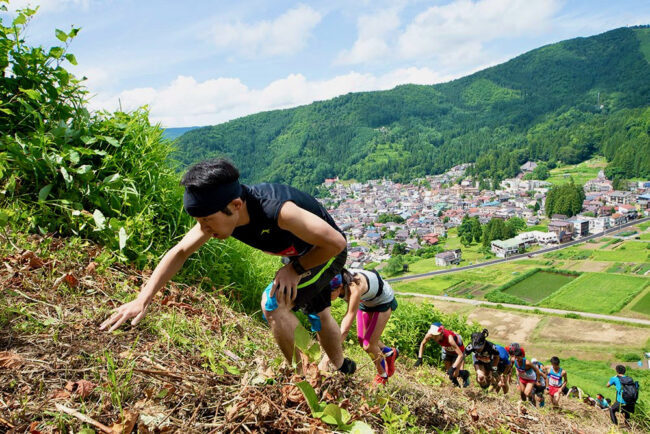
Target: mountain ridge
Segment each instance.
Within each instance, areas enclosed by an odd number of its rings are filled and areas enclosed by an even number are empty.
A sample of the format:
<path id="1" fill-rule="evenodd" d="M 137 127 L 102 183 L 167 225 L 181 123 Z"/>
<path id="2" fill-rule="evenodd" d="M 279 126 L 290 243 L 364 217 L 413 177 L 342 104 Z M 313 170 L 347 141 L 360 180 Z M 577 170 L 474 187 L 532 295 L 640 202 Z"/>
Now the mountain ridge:
<path id="1" fill-rule="evenodd" d="M 650 139 L 644 136 L 640 146 L 638 138 L 620 137 L 614 147 L 603 134 L 603 126 L 620 132 L 620 123 L 633 118 L 644 125 L 649 114 L 642 110 L 650 105 L 650 26 L 615 29 L 595 36 L 572 39 L 544 46 L 518 56 L 504 63 L 446 83 L 431 85 L 400 85 L 391 90 L 353 93 L 295 108 L 258 113 L 214 126 L 195 129 L 179 137 L 175 156 L 184 165 L 212 156 L 226 155 L 239 165 L 245 182 L 285 182 L 312 191 L 327 177 L 337 176 L 362 180 L 387 176 L 399 181 L 441 172 L 458 163 L 477 162 L 489 155 L 507 162 L 476 173 L 478 177 L 501 179 L 512 175 L 515 167 L 529 159 L 547 161 L 580 162 L 597 153 L 603 154 L 618 167 L 621 176 L 645 176 L 642 165 L 622 161 L 618 147 L 642 146 L 641 159 L 650 158 Z M 554 143 L 547 143 L 544 127 L 554 129 Z M 557 136 L 564 127 L 579 133 Z"/>

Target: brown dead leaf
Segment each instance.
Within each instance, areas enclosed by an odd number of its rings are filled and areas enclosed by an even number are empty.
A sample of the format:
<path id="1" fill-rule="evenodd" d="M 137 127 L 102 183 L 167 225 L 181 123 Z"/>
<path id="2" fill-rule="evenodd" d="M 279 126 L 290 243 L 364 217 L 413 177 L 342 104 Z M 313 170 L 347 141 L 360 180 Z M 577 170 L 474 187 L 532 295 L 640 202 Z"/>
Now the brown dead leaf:
<path id="1" fill-rule="evenodd" d="M 77 388 L 76 392 L 78 396 L 79 396 L 83 399 L 89 396 L 92 392 L 97 386 L 97 385 L 89 381 L 85 380 L 82 379 L 77 382 Z"/>
<path id="2" fill-rule="evenodd" d="M 476 422 L 479 420 L 479 414 L 476 408 L 471 408 L 473 409 L 470 409 L 469 413 L 473 421 Z"/>
<path id="3" fill-rule="evenodd" d="M 92 262 L 90 262 L 85 269 L 85 273 L 88 274 L 92 274 L 95 272 L 97 265 L 94 261 Z"/>
<path id="4" fill-rule="evenodd" d="M 83 379 L 75 382 L 68 381 L 65 386 L 65 390 L 69 392 L 78 396 L 83 399 L 87 398 L 97 386 L 97 385 L 89 381 Z"/>
<path id="5" fill-rule="evenodd" d="M 39 424 L 39 422 L 35 421 L 36 422 L 32 422 L 29 426 L 29 433 L 32 434 L 42 434 L 42 432 L 41 431 L 37 429 Z"/>
<path id="6" fill-rule="evenodd" d="M 64 400 L 70 398 L 71 394 L 70 391 L 63 389 L 59 389 L 55 391 L 54 391 L 50 398 L 54 400 Z"/>
<path id="7" fill-rule="evenodd" d="M 6 351 L 7 352 L 0 352 L 0 368 L 11 369 L 16 369 L 20 367 L 25 363 L 21 356 L 15 353 Z"/>
<path id="8" fill-rule="evenodd" d="M 238 412 L 239 410 L 239 406 L 237 405 L 232 405 L 227 409 L 225 417 L 227 422 L 228 422 L 232 421 Z"/>
<path id="9" fill-rule="evenodd" d="M 130 434 L 133 430 L 137 422 L 139 417 L 139 413 L 126 410 L 124 412 L 124 419 L 119 423 L 117 423 L 110 427 L 113 434 Z"/>
<path id="10" fill-rule="evenodd" d="M 271 412 L 271 408 L 268 402 L 263 402 L 258 408 L 258 413 L 262 418 L 266 418 L 269 414 Z"/>
<path id="11" fill-rule="evenodd" d="M 201 309 L 198 309 L 186 303 L 173 301 L 167 301 L 166 305 L 170 307 L 176 307 L 189 313 L 194 314 L 198 314 L 202 313 Z"/>
<path id="12" fill-rule="evenodd" d="M 79 282 L 77 278 L 73 275 L 68 273 L 64 277 L 65 282 L 72 288 L 76 288 L 77 287 Z"/>
<path id="13" fill-rule="evenodd" d="M 299 403 L 304 401 L 304 396 L 298 387 L 291 385 L 284 385 L 281 390 L 283 396 L 287 401 L 295 403 Z"/>
<path id="14" fill-rule="evenodd" d="M 37 269 L 43 267 L 44 263 L 41 259 L 37 257 L 34 253 L 30 251 L 26 251 L 22 256 L 21 258 L 23 261 L 27 261 L 30 269 Z"/>

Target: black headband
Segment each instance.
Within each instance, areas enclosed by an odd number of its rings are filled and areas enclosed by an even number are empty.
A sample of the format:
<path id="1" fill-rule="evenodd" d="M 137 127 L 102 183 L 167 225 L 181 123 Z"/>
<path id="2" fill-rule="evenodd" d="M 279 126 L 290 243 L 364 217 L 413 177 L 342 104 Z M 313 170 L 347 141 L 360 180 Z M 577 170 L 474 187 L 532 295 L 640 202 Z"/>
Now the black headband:
<path id="1" fill-rule="evenodd" d="M 229 184 L 217 185 L 204 188 L 198 188 L 186 187 L 183 199 L 186 212 L 193 217 L 205 217 L 223 210 L 234 199 L 241 197 L 242 188 L 238 180 Z"/>

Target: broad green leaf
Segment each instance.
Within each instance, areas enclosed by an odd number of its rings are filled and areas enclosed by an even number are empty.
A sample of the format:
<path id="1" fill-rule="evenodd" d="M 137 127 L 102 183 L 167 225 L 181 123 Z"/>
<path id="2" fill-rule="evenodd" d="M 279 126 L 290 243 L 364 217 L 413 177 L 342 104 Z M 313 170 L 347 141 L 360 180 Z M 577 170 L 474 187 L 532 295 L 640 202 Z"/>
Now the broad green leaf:
<path id="1" fill-rule="evenodd" d="M 121 227 L 118 232 L 119 246 L 120 251 L 123 250 L 126 245 L 126 242 L 128 238 L 127 234 L 124 228 L 125 227 Z"/>
<path id="2" fill-rule="evenodd" d="M 237 375 L 241 374 L 240 373 L 240 372 L 236 367 L 222 362 L 222 364 L 230 374 Z"/>
<path id="3" fill-rule="evenodd" d="M 66 184 L 71 184 L 73 180 L 71 176 L 64 167 L 60 167 L 60 171 L 63 177 Z"/>
<path id="4" fill-rule="evenodd" d="M 326 423 L 339 426 L 344 424 L 341 413 L 341 409 L 338 405 L 330 403 L 325 408 L 323 411 L 323 414 L 321 418 Z"/>
<path id="5" fill-rule="evenodd" d="M 9 216 L 7 213 L 0 211 L 0 224 L 1 226 L 5 226 L 8 224 Z"/>
<path id="6" fill-rule="evenodd" d="M 374 434 L 375 432 L 368 424 L 362 421 L 355 421 L 349 428 L 349 432 L 353 434 Z"/>
<path id="7" fill-rule="evenodd" d="M 77 168 L 76 172 L 81 175 L 84 175 L 89 173 L 92 172 L 92 166 L 88 165 L 83 165 L 78 168 Z"/>
<path id="8" fill-rule="evenodd" d="M 49 56 L 59 59 L 64 53 L 64 49 L 61 47 L 52 47 L 49 52 Z"/>
<path id="9" fill-rule="evenodd" d="M 68 38 L 68 36 L 66 33 L 59 29 L 56 29 L 55 32 L 56 37 L 63 42 L 66 42 Z"/>
<path id="10" fill-rule="evenodd" d="M 77 151 L 73 150 L 70 150 L 69 153 L 68 157 L 70 161 L 71 162 L 76 165 L 77 164 L 79 163 L 80 159 L 80 155 Z"/>
<path id="11" fill-rule="evenodd" d="M 320 349 L 320 345 L 316 342 L 311 345 L 311 346 L 307 352 L 306 350 L 306 353 L 310 361 L 315 361 L 320 359 L 320 353 L 321 355 Z"/>
<path id="12" fill-rule="evenodd" d="M 305 397 L 310 408 L 313 416 L 318 417 L 315 415 L 322 411 L 322 407 L 314 390 L 312 386 L 308 382 L 303 380 L 295 385 L 302 391 L 302 392 Z"/>
<path id="13" fill-rule="evenodd" d="M 109 184 L 115 182 L 120 179 L 120 174 L 118 173 L 111 175 L 104 178 L 103 182 L 107 184 Z"/>
<path id="14" fill-rule="evenodd" d="M 24 24 L 26 23 L 26 16 L 21 13 L 13 20 L 13 24 L 14 26 Z"/>
<path id="15" fill-rule="evenodd" d="M 298 324 L 296 328 L 294 333 L 294 337 L 295 345 L 303 352 L 307 353 L 309 349 L 309 345 L 311 341 L 311 337 L 309 333 L 301 324 Z"/>
<path id="16" fill-rule="evenodd" d="M 344 424 L 347 424 L 351 418 L 351 416 L 349 412 L 346 409 L 342 408 L 341 409 L 341 418 Z"/>
<path id="17" fill-rule="evenodd" d="M 40 94 L 38 91 L 31 89 L 24 89 L 20 88 L 21 92 L 25 93 L 29 98 L 35 100 L 39 100 L 40 98 Z"/>
<path id="18" fill-rule="evenodd" d="M 72 65 L 76 65 L 78 64 L 74 55 L 72 54 L 66 54 L 65 57 Z"/>
<path id="19" fill-rule="evenodd" d="M 68 35 L 70 38 L 74 38 L 77 35 L 80 30 L 80 28 L 72 28 Z"/>
<path id="20" fill-rule="evenodd" d="M 39 201 L 44 201 L 48 198 L 47 197 L 52 189 L 53 185 L 51 184 L 49 184 L 44 187 L 40 189 L 38 196 L 39 197 Z"/>
<path id="21" fill-rule="evenodd" d="M 105 223 L 106 219 L 102 212 L 98 209 L 97 209 L 93 212 L 93 216 L 97 230 L 101 230 L 105 229 Z"/>
<path id="22" fill-rule="evenodd" d="M 8 115 L 12 115 L 13 113 L 10 109 L 2 108 L 0 108 L 0 112 L 2 112 Z"/>
<path id="23" fill-rule="evenodd" d="M 89 145 L 94 143 L 97 142 L 98 139 L 96 137 L 82 136 L 81 139 L 86 145 Z"/>
<path id="24" fill-rule="evenodd" d="M 119 147 L 120 145 L 119 141 L 112 137 L 108 136 L 103 136 L 103 139 L 107 141 L 110 144 L 115 147 Z"/>

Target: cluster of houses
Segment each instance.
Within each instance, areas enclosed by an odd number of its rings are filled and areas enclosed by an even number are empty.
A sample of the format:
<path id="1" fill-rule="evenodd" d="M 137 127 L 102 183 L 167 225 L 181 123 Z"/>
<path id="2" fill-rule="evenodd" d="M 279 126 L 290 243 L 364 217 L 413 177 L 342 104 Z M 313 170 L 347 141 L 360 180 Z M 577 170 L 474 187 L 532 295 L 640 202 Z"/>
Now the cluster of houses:
<path id="1" fill-rule="evenodd" d="M 537 225 L 544 216 L 544 202 L 551 184 L 544 181 L 523 179 L 523 174 L 534 169 L 534 163 L 522 165 L 522 174 L 516 178 L 503 180 L 498 190 L 480 190 L 475 182 L 465 177 L 466 164 L 457 166 L 445 173 L 416 180 L 408 184 L 395 183 L 390 180 L 373 180 L 363 183 L 345 183 L 336 178 L 325 180 L 325 184 L 330 196 L 322 200 L 339 226 L 349 236 L 349 265 L 354 268 L 373 262 L 382 262 L 390 259 L 394 244 L 401 243 L 410 251 L 437 244 L 449 229 L 460 225 L 464 216 L 477 217 L 482 225 L 494 218 L 508 219 L 516 216 L 524 219 L 529 227 Z M 503 257 L 522 251 L 534 244 L 547 245 L 565 242 L 592 233 L 597 233 L 644 215 L 650 215 L 650 182 L 638 183 L 628 191 L 613 191 L 611 182 L 601 172 L 596 179 L 588 181 L 584 186 L 586 197 L 581 214 L 570 219 L 563 216 L 553 216 L 548 226 L 548 232 L 538 231 L 525 232 L 512 239 L 492 242 L 492 252 Z M 461 262 L 461 249 L 440 252 L 436 257 L 436 265 L 451 265 Z M 382 215 L 399 216 L 399 222 L 377 222 Z"/>

